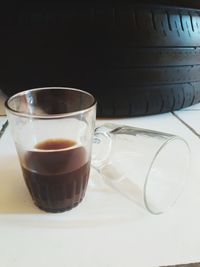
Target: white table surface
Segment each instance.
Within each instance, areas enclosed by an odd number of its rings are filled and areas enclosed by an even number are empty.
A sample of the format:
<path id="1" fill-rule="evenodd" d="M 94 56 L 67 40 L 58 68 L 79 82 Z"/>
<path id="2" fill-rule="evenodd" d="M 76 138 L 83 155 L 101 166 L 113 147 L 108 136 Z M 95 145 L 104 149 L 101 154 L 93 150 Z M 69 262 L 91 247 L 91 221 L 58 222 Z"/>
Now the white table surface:
<path id="1" fill-rule="evenodd" d="M 187 140 L 191 148 L 192 154 L 192 164 L 188 183 L 183 193 L 174 207 L 164 214 L 155 216 L 150 214 L 123 197 L 106 186 L 95 173 L 91 173 L 91 180 L 84 200 L 79 206 L 70 211 L 59 214 L 50 214 L 42 212 L 34 206 L 24 183 L 14 145 L 8 127 L 0 140 L 0 267 L 7 267 L 47 267 L 67 267 L 126 267 L 155 266 L 196 262 L 200 261 L 200 140 L 198 136 L 200 132 L 200 104 L 187 109 L 175 112 L 175 114 L 167 113 L 162 115 L 116 120 L 114 122 L 178 134 Z M 194 129 L 196 134 L 179 120 L 184 121 Z M 5 121 L 5 117 L 0 117 L 0 127 Z M 104 121 L 98 121 L 98 125 Z M 98 183 L 94 186 L 93 181 Z"/>

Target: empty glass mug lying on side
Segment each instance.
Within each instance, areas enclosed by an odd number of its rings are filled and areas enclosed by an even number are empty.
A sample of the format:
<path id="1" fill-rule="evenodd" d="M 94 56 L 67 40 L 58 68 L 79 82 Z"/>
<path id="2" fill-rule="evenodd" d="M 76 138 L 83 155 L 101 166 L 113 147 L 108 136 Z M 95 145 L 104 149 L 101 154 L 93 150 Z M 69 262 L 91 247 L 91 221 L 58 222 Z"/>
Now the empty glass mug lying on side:
<path id="1" fill-rule="evenodd" d="M 92 165 L 100 174 L 104 179 L 107 184 L 115 189 L 119 192 L 154 214 L 159 214 L 164 212 L 175 203 L 183 190 L 189 170 L 190 164 L 190 150 L 188 145 L 185 140 L 178 136 L 160 132 L 123 125 L 111 124 L 108 123 L 96 128 L 93 146 L 93 156 Z"/>
<path id="2" fill-rule="evenodd" d="M 180 137 L 168 134 L 121 125 L 107 124 L 97 128 L 94 134 L 96 111 L 96 101 L 92 94 L 76 89 L 57 87 L 53 88 L 41 88 L 24 91 L 13 96 L 6 101 L 6 110 L 19 157 L 25 181 L 34 202 L 41 209 L 50 212 L 60 212 L 71 209 L 79 204 L 85 195 L 90 171 L 92 142 L 93 144 L 92 165 L 101 175 L 105 182 L 152 213 L 157 214 L 162 213 L 174 203 L 182 191 L 189 166 L 190 156 L 189 148 L 186 142 Z"/>

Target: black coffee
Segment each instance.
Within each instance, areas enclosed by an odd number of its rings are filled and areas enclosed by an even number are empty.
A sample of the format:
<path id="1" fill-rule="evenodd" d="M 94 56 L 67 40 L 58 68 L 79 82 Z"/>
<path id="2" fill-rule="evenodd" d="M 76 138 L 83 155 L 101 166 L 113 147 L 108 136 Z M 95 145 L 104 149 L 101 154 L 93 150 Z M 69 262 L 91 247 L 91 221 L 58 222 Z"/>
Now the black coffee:
<path id="1" fill-rule="evenodd" d="M 77 146 L 75 142 L 71 140 L 53 139 L 39 143 L 35 146 L 35 150 L 27 152 L 22 163 L 22 168 L 26 184 L 35 203 L 41 209 L 51 212 L 60 212 L 71 209 L 77 205 L 84 197 L 88 181 L 90 166 L 90 162 L 88 161 L 85 148 L 81 146 Z"/>

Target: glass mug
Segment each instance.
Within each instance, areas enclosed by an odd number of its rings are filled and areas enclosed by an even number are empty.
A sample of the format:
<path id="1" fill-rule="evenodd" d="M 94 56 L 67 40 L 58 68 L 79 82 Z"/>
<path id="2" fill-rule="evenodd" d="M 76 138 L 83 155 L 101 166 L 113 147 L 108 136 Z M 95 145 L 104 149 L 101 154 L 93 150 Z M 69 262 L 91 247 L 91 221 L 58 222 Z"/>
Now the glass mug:
<path id="1" fill-rule="evenodd" d="M 24 91 L 17 94 L 8 99 L 6 103 L 6 109 L 10 126 L 18 154 L 25 182 L 36 206 L 43 210 L 50 212 L 60 212 L 71 209 L 76 206 L 82 201 L 87 187 L 90 170 L 91 155 L 91 151 L 96 115 L 96 99 L 90 94 L 80 90 L 68 88 L 56 87 L 58 88 L 41 88 Z"/>
<path id="2" fill-rule="evenodd" d="M 174 204 L 183 190 L 189 170 L 190 164 L 190 150 L 188 145 L 185 140 L 178 136 L 124 125 L 120 125 L 107 123 L 95 129 L 95 136 L 93 146 L 93 151 L 92 166 L 96 169 L 107 184 L 128 198 L 141 206 L 153 214 L 159 214 L 164 212 Z"/>

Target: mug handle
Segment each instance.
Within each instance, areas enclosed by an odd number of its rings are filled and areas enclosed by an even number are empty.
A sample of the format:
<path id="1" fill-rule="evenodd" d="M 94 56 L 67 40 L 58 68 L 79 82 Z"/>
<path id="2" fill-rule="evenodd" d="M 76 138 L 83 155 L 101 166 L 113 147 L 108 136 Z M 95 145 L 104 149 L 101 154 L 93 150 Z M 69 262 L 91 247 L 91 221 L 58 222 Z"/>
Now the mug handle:
<path id="1" fill-rule="evenodd" d="M 98 172 L 107 164 L 108 164 L 111 151 L 112 147 L 112 139 L 110 135 L 106 130 L 104 127 L 99 127 L 95 129 L 93 140 L 92 153 L 92 158 L 91 163 L 92 167 L 96 169 Z"/>

